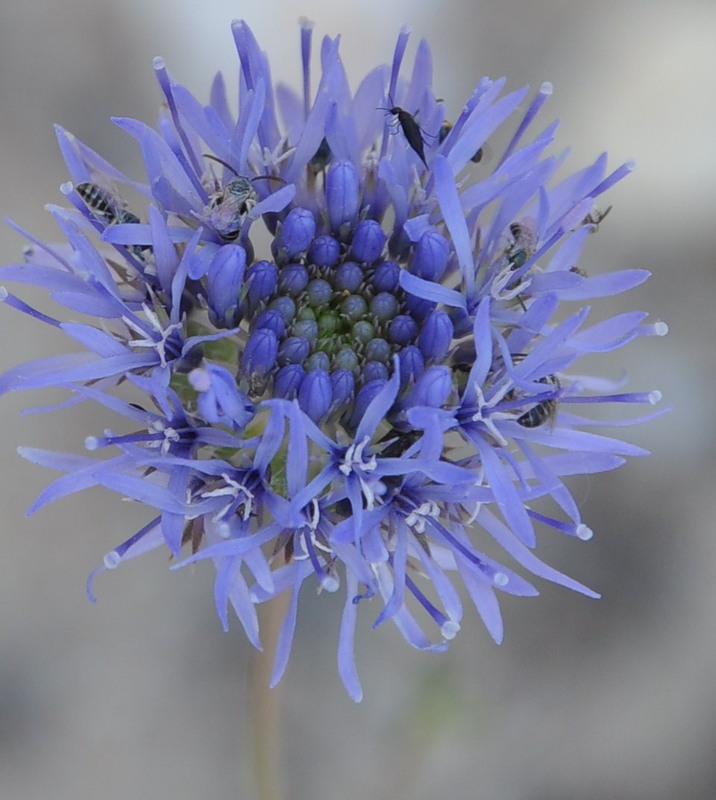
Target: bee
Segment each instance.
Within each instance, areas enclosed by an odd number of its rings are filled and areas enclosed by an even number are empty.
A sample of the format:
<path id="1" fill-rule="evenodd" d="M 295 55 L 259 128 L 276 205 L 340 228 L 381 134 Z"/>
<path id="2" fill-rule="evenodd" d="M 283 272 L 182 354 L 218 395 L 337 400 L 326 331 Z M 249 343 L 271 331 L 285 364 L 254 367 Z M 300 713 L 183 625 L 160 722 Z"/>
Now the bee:
<path id="1" fill-rule="evenodd" d="M 413 115 L 396 105 L 393 105 L 389 108 L 382 107 L 378 110 L 383 110 L 397 117 L 397 122 L 400 126 L 407 141 L 411 148 L 419 157 L 427 169 L 427 162 L 425 157 L 423 132 Z"/>
<path id="2" fill-rule="evenodd" d="M 598 230 L 601 223 L 607 216 L 613 207 L 610 205 L 603 213 L 598 209 L 594 209 L 586 216 L 582 222 L 583 225 L 588 225 L 592 226 L 591 233 L 596 233 Z"/>
<path id="3" fill-rule="evenodd" d="M 552 396 L 542 400 L 520 416 L 516 420 L 519 425 L 526 428 L 534 428 L 539 427 L 548 422 L 553 423 L 556 416 L 558 405 L 558 400 L 556 396 Z M 558 378 L 554 375 L 550 375 L 542 378 L 537 382 L 553 386 L 557 392 L 561 386 Z"/>
<path id="4" fill-rule="evenodd" d="M 140 218 L 126 208 L 121 200 L 109 191 L 91 182 L 82 182 L 75 187 L 77 192 L 96 218 L 106 225 L 133 224 L 141 224 Z M 143 261 L 152 250 L 148 245 L 131 245 L 129 248 L 135 256 Z"/>
<path id="5" fill-rule="evenodd" d="M 76 190 L 85 203 L 95 216 L 107 225 L 116 224 L 135 224 L 140 223 L 140 218 L 125 208 L 121 200 L 110 192 L 91 182 L 84 182 L 76 185 Z"/>
<path id="6" fill-rule="evenodd" d="M 439 144 L 442 144 L 453 127 L 453 123 L 445 119 L 440 129 L 438 135 L 438 140 Z M 484 154 L 484 150 L 481 146 L 470 159 L 474 163 L 479 163 L 482 161 Z"/>
<path id="7" fill-rule="evenodd" d="M 438 136 L 438 141 L 441 145 L 447 137 L 449 133 L 453 128 L 453 123 L 447 120 L 444 120 L 439 131 Z"/>
<path id="8" fill-rule="evenodd" d="M 513 222 L 510 226 L 510 232 L 513 237 L 514 241 L 505 251 L 508 259 L 510 270 L 516 270 L 520 268 L 531 258 L 535 251 L 537 242 L 537 234 L 533 221 L 528 218 L 520 222 Z"/>
<path id="9" fill-rule="evenodd" d="M 323 171 L 330 162 L 332 158 L 332 153 L 327 140 L 324 136 L 318 148 L 308 163 L 308 169 L 314 176 Z"/>
<path id="10" fill-rule="evenodd" d="M 238 237 L 244 218 L 258 202 L 258 196 L 254 188 L 254 182 L 258 180 L 273 180 L 283 182 L 281 178 L 275 176 L 261 175 L 252 178 L 238 174 L 235 169 L 218 157 L 206 154 L 205 157 L 218 162 L 231 171 L 235 176 L 222 189 L 218 189 L 210 198 L 207 219 L 220 238 L 226 241 L 232 241 Z"/>

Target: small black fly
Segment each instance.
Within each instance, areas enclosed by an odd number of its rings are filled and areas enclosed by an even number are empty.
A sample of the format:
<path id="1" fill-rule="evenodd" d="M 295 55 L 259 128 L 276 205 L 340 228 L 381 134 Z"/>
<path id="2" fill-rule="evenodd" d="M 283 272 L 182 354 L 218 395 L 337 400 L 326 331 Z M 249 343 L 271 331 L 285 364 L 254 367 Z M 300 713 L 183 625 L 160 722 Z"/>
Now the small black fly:
<path id="1" fill-rule="evenodd" d="M 427 169 L 427 162 L 425 157 L 423 132 L 413 115 L 396 105 L 389 108 L 382 107 L 378 110 L 383 110 L 397 117 L 397 121 L 400 126 L 407 141 L 411 148 L 419 157 Z"/>

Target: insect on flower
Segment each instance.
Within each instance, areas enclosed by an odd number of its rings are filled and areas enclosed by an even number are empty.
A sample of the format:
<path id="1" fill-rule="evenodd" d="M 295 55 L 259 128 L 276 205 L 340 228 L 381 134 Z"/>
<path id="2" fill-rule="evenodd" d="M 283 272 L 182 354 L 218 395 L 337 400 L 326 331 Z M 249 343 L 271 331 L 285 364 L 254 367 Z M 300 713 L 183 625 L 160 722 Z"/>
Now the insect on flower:
<path id="1" fill-rule="evenodd" d="M 599 229 L 601 222 L 607 217 L 613 207 L 610 205 L 603 212 L 595 208 L 583 219 L 583 225 L 591 225 L 591 233 L 596 233 Z"/>
<path id="2" fill-rule="evenodd" d="M 534 428 L 539 427 L 547 423 L 553 423 L 558 409 L 558 400 L 556 394 L 542 400 L 520 416 L 516 420 L 518 424 L 525 428 Z M 554 386 L 557 393 L 561 387 L 559 380 L 555 375 L 549 375 L 539 380 L 539 383 Z"/>
<path id="3" fill-rule="evenodd" d="M 82 182 L 75 187 L 77 192 L 96 218 L 106 225 L 135 224 L 141 224 L 140 218 L 126 208 L 122 200 L 115 194 L 91 182 Z M 151 253 L 151 247 L 137 244 L 129 247 L 132 253 L 144 262 Z"/>
<path id="4" fill-rule="evenodd" d="M 439 144 L 443 143 L 454 126 L 453 123 L 448 120 L 444 120 L 438 134 L 438 140 Z M 484 156 L 484 148 L 480 147 L 473 155 L 470 159 L 471 162 L 477 164 L 481 162 Z"/>
<path id="5" fill-rule="evenodd" d="M 93 214 L 108 225 L 115 224 L 135 224 L 140 223 L 140 218 L 124 207 L 121 200 L 110 192 L 91 182 L 82 182 L 75 187 L 77 191 Z"/>
<path id="6" fill-rule="evenodd" d="M 238 237 L 244 219 L 258 201 L 258 196 L 252 183 L 259 180 L 272 180 L 284 183 L 283 179 L 276 176 L 262 175 L 252 177 L 242 176 L 230 165 L 216 156 L 205 154 L 205 157 L 218 162 L 232 172 L 235 176 L 222 189 L 218 189 L 210 198 L 208 219 L 211 225 L 219 236 L 226 241 L 233 241 Z"/>
<path id="7" fill-rule="evenodd" d="M 380 106 L 379 110 L 383 110 L 397 117 L 397 122 L 400 126 L 409 145 L 418 156 L 427 168 L 427 163 L 424 151 L 424 133 L 413 115 L 396 105 L 393 105 L 389 108 Z"/>
<path id="8" fill-rule="evenodd" d="M 510 232 L 514 240 L 512 244 L 507 248 L 506 253 L 511 270 L 516 270 L 522 267 L 531 258 L 535 251 L 537 240 L 537 234 L 534 221 L 530 219 L 525 219 L 520 222 L 514 222 L 509 226 Z"/>

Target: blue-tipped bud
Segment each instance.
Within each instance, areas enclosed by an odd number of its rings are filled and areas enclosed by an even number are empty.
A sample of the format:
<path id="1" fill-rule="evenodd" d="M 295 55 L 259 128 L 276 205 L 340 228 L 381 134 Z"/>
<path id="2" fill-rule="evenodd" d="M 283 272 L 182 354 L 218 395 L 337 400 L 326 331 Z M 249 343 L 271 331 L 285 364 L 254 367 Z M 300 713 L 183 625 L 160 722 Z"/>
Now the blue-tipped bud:
<path id="1" fill-rule="evenodd" d="M 296 297 L 300 292 L 304 290 L 308 283 L 309 277 L 306 267 L 300 264 L 290 263 L 283 267 L 280 272 L 278 284 L 280 291 L 285 294 Z"/>
<path id="2" fill-rule="evenodd" d="M 353 398 L 355 391 L 355 380 L 351 371 L 344 369 L 337 369 L 330 374 L 333 392 L 332 408 L 336 409 L 349 403 Z"/>
<path id="3" fill-rule="evenodd" d="M 334 283 L 336 290 L 341 291 L 355 292 L 359 289 L 363 282 L 365 277 L 363 271 L 356 262 L 348 261 L 341 264 L 336 270 L 334 277 Z"/>
<path id="4" fill-rule="evenodd" d="M 308 249 L 315 235 L 316 225 L 313 213 L 307 209 L 301 208 L 293 208 L 281 225 L 271 247 L 274 257 L 279 265 L 285 264 Z"/>
<path id="5" fill-rule="evenodd" d="M 339 371 L 349 371 L 354 374 L 358 371 L 360 360 L 354 350 L 348 347 L 344 347 L 338 352 L 334 358 L 334 366 Z"/>
<path id="6" fill-rule="evenodd" d="M 336 265 L 340 259 L 341 247 L 337 239 L 329 235 L 324 235 L 316 238 L 311 245 L 308 251 L 308 263 L 316 265 L 320 267 L 332 267 Z"/>
<path id="7" fill-rule="evenodd" d="M 439 281 L 444 273 L 449 259 L 450 249 L 447 239 L 441 234 L 433 230 L 427 230 L 421 236 L 411 259 L 409 269 L 415 275 L 430 281 Z"/>
<path id="8" fill-rule="evenodd" d="M 400 365 L 401 385 L 403 387 L 416 382 L 423 373 L 424 369 L 424 358 L 418 347 L 410 345 L 401 350 L 399 354 Z"/>
<path id="9" fill-rule="evenodd" d="M 292 334 L 306 339 L 314 345 L 318 336 L 319 328 L 318 322 L 314 320 L 301 320 L 294 323 L 292 330 Z"/>
<path id="10" fill-rule="evenodd" d="M 280 368 L 277 373 L 274 380 L 274 395 L 280 398 L 290 400 L 297 397 L 304 378 L 306 373 L 302 366 L 298 364 L 289 364 Z"/>
<path id="11" fill-rule="evenodd" d="M 375 336 L 375 328 L 372 323 L 371 323 L 366 320 L 361 320 L 352 325 L 351 332 L 352 336 L 358 343 L 365 344 Z"/>
<path id="12" fill-rule="evenodd" d="M 306 374 L 301 384 L 298 396 L 298 401 L 302 410 L 316 423 L 326 414 L 331 406 L 333 397 L 333 389 L 331 379 L 327 371 L 321 370 L 315 370 Z"/>
<path id="13" fill-rule="evenodd" d="M 404 304 L 406 309 L 417 322 L 423 322 L 436 307 L 436 302 L 418 297 L 411 294 L 406 294 Z"/>
<path id="14" fill-rule="evenodd" d="M 275 366 L 278 353 L 278 340 L 276 334 L 270 329 L 265 328 L 254 331 L 249 335 L 245 349 L 242 354 L 240 364 L 241 371 L 245 376 L 262 378 L 270 372 Z"/>
<path id="15" fill-rule="evenodd" d="M 349 425 L 354 428 L 359 424 L 372 400 L 376 397 L 383 388 L 387 381 L 383 379 L 377 379 L 367 383 L 358 391 L 355 401 Z"/>
<path id="16" fill-rule="evenodd" d="M 365 382 L 376 380 L 386 380 L 389 376 L 388 370 L 385 364 L 377 361 L 368 361 L 365 365 L 362 371 L 362 377 Z"/>
<path id="17" fill-rule="evenodd" d="M 311 350 L 311 343 L 305 338 L 298 336 L 292 336 L 285 339 L 281 344 L 278 353 L 278 360 L 281 365 L 292 364 L 302 364 L 309 355 Z"/>
<path id="18" fill-rule="evenodd" d="M 209 423 L 219 423 L 241 429 L 246 426 L 254 416 L 255 408 L 247 396 L 238 390 L 234 376 L 226 369 L 217 365 L 208 364 L 193 370 L 188 374 L 188 380 L 197 393 L 197 409 L 202 418 Z"/>
<path id="19" fill-rule="evenodd" d="M 356 322 L 362 319 L 366 314 L 368 310 L 368 304 L 362 295 L 353 294 L 343 299 L 340 305 L 340 311 L 342 316 L 351 321 Z"/>
<path id="20" fill-rule="evenodd" d="M 372 284 L 376 291 L 381 292 L 392 292 L 396 291 L 399 285 L 400 268 L 399 264 L 393 261 L 383 261 L 376 268 L 372 280 Z"/>
<path id="21" fill-rule="evenodd" d="M 327 211 L 331 230 L 340 239 L 344 241 L 356 221 L 360 207 L 360 195 L 359 178 L 353 163 L 346 161 L 335 163 L 328 172 L 326 179 L 326 197 Z"/>
<path id="22" fill-rule="evenodd" d="M 240 319 L 239 306 L 239 297 L 244 277 L 246 262 L 246 254 L 244 249 L 237 245 L 225 245 L 220 247 L 209 265 L 207 277 L 207 288 L 209 312 L 210 319 L 215 326 L 222 328 L 235 327 Z"/>
<path id="23" fill-rule="evenodd" d="M 369 308 L 371 314 L 380 322 L 386 322 L 392 319 L 396 315 L 398 308 L 398 302 L 393 294 L 386 292 L 380 292 L 371 300 Z"/>
<path id="24" fill-rule="evenodd" d="M 401 346 L 405 346 L 412 342 L 418 334 L 418 326 L 414 319 L 407 315 L 397 315 L 391 320 L 388 332 L 388 337 L 391 342 Z"/>
<path id="25" fill-rule="evenodd" d="M 282 317 L 279 312 L 273 309 L 266 309 L 257 316 L 252 327 L 253 330 L 264 328 L 272 330 L 275 334 L 278 340 L 284 336 L 286 329 L 286 325 Z"/>
<path id="26" fill-rule="evenodd" d="M 262 301 L 266 301 L 273 295 L 276 290 L 278 282 L 278 268 L 271 262 L 263 260 L 255 263 L 248 269 L 246 281 L 248 287 L 247 296 L 249 304 L 254 308 L 258 306 Z"/>
<path id="27" fill-rule="evenodd" d="M 390 360 L 392 350 L 389 344 L 385 339 L 379 338 L 372 338 L 366 345 L 364 353 L 366 360 L 378 361 L 386 363 Z"/>
<path id="28" fill-rule="evenodd" d="M 355 229 L 351 245 L 351 255 L 357 262 L 371 264 L 378 260 L 381 256 L 386 242 L 386 235 L 381 226 L 377 221 L 370 219 L 364 219 L 359 222 Z"/>
<path id="29" fill-rule="evenodd" d="M 284 295 L 275 298 L 270 304 L 269 308 L 276 311 L 280 314 L 286 325 L 290 325 L 296 314 L 296 305 L 292 298 Z"/>
<path id="30" fill-rule="evenodd" d="M 311 354 L 306 360 L 304 364 L 306 371 L 309 372 L 313 370 L 319 370 L 328 372 L 330 369 L 330 356 L 326 353 L 322 351 L 318 351 Z"/>
<path id="31" fill-rule="evenodd" d="M 434 366 L 427 369 L 418 379 L 415 386 L 407 399 L 407 406 L 428 406 L 438 408 L 443 406 L 447 400 L 452 390 L 452 380 L 451 371 L 448 367 Z"/>
<path id="32" fill-rule="evenodd" d="M 331 285 L 323 279 L 318 278 L 310 281 L 307 286 L 306 292 L 309 305 L 316 308 L 328 304 L 331 299 L 333 291 Z"/>
<path id="33" fill-rule="evenodd" d="M 448 314 L 440 310 L 433 310 L 423 324 L 418 339 L 418 346 L 427 361 L 439 361 L 443 359 L 449 350 L 453 339 L 453 324 Z"/>

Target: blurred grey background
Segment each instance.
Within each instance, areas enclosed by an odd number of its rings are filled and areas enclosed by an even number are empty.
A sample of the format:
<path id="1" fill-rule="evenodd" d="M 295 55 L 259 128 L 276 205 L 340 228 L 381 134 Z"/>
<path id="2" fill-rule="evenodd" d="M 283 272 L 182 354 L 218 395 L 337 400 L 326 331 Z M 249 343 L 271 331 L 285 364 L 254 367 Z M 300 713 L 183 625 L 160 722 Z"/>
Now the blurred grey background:
<path id="1" fill-rule="evenodd" d="M 128 115 L 153 123 L 160 96 L 153 79 L 152 56 L 164 56 L 174 77 L 205 99 L 216 68 L 233 80 L 235 64 L 229 21 L 245 17 L 271 58 L 274 77 L 299 87 L 298 16 L 316 20 L 316 35 L 343 33 L 342 54 L 354 83 L 375 63 L 389 61 L 398 27 L 405 21 L 413 28 L 409 57 L 422 36 L 430 38 L 435 62 L 435 86 L 454 114 L 481 75 L 508 76 L 510 88 L 551 80 L 555 89 L 541 120 L 562 119 L 557 147 L 573 146 L 569 167 L 579 169 L 606 148 L 613 166 L 633 156 L 639 169 L 608 195 L 614 209 L 586 250 L 584 268 L 646 267 L 654 278 L 608 310 L 639 307 L 671 325 L 668 338 L 643 340 L 612 356 L 605 368 L 614 376 L 627 366 L 635 390 L 661 389 L 673 412 L 649 425 L 623 431 L 625 437 L 654 451 L 652 457 L 573 485 L 595 537 L 589 544 L 543 536 L 541 556 L 604 594 L 597 602 L 542 583 L 539 599 L 504 599 L 505 643 L 496 647 L 472 612 L 448 655 L 415 654 L 390 626 L 372 633 L 364 613 L 356 651 L 366 699 L 356 707 L 345 695 L 334 670 L 340 598 L 303 596 L 294 653 L 283 687 L 283 761 L 292 800 L 475 798 L 482 800 L 708 800 L 716 796 L 716 565 L 713 390 L 715 329 L 716 97 L 713 76 L 716 5 L 711 1 L 423 0 L 331 0 L 194 3 L 80 0 L 0 2 L 0 211 L 47 240 L 57 236 L 43 204 L 62 201 L 58 187 L 66 178 L 51 126 L 58 121 L 132 176 L 141 176 L 135 143 L 110 125 L 110 115 Z M 69 498 L 27 520 L 23 512 L 53 474 L 27 464 L 15 452 L 19 444 L 81 452 L 85 436 L 113 423 L 100 410 L 21 417 L 22 407 L 50 401 L 41 393 L 3 397 L 0 424 L 3 517 L 0 568 L 0 796 L 3 800 L 250 799 L 249 647 L 238 624 L 225 636 L 214 614 L 210 565 L 172 574 L 163 555 L 135 562 L 97 581 L 98 606 L 85 600 L 85 578 L 106 552 L 147 521 L 143 510 L 102 491 Z M 13 311 L 0 308 L 1 368 L 63 348 L 64 343 Z M 7 227 L 1 227 L 0 262 L 17 260 L 23 241 Z"/>

